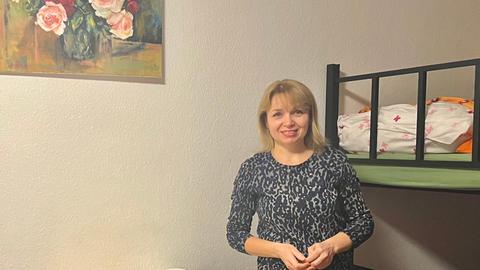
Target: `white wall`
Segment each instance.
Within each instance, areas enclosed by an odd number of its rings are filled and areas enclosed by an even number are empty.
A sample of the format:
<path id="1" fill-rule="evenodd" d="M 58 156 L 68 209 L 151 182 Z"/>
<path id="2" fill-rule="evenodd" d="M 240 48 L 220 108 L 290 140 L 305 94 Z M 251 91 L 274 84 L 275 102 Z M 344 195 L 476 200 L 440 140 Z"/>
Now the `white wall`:
<path id="1" fill-rule="evenodd" d="M 225 224 L 228 213 L 233 179 L 240 163 L 258 148 L 255 111 L 262 91 L 267 84 L 276 79 L 295 78 L 307 84 L 317 95 L 322 120 L 324 107 L 325 66 L 329 63 L 341 63 L 343 72 L 351 74 L 472 58 L 480 56 L 478 28 L 480 24 L 477 1 L 396 1 L 250 0 L 198 1 L 177 0 L 165 2 L 166 85 L 12 76 L 0 76 L 0 216 L 0 269 L 10 270 L 103 269 L 162 269 L 175 266 L 190 270 L 255 269 L 255 258 L 239 254 L 228 247 L 225 238 Z M 373 189 L 366 192 L 367 199 L 377 218 L 377 231 L 391 238 L 375 237 L 358 252 L 363 265 L 392 270 L 398 261 L 382 256 L 386 245 L 396 244 L 395 256 L 406 259 L 400 265 L 415 269 L 416 262 L 422 261 L 423 269 L 473 269 L 479 256 L 471 256 L 460 262 L 435 251 L 438 242 L 410 242 L 412 234 L 397 233 L 406 223 L 384 217 L 388 214 L 386 191 L 423 204 L 423 196 L 412 196 L 408 193 Z M 414 215 L 416 231 L 429 222 L 429 216 Z M 439 205 L 446 204 L 460 195 L 444 194 L 436 199 Z M 466 220 L 459 228 L 478 228 L 479 217 Z M 459 221 L 444 219 L 454 231 Z M 393 208 L 402 208 L 402 199 L 395 199 Z M 465 250 L 456 249 L 449 251 L 461 257 Z M 413 259 L 406 257 L 413 246 L 416 252 Z M 456 209 L 448 208 L 444 215 L 456 214 Z M 398 216 L 410 217 L 407 212 L 399 211 Z M 423 213 L 411 206 L 412 213 Z"/>

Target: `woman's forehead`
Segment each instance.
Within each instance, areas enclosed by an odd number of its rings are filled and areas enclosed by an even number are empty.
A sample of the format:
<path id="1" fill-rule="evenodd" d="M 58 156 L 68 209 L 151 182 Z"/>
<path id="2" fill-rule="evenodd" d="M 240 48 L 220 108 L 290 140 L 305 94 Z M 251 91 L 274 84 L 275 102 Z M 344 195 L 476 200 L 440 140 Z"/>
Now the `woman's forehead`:
<path id="1" fill-rule="evenodd" d="M 301 108 L 308 107 L 308 105 L 300 99 L 300 98 L 288 93 L 278 93 L 274 95 L 273 95 L 271 99 L 270 109 L 289 108 Z"/>

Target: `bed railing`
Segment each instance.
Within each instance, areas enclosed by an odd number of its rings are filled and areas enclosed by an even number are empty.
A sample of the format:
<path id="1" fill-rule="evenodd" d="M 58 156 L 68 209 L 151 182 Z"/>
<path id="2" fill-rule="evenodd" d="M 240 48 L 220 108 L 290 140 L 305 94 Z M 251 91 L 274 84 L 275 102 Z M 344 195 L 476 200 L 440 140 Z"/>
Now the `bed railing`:
<path id="1" fill-rule="evenodd" d="M 352 76 L 340 77 L 340 64 L 331 64 L 327 65 L 326 97 L 326 112 L 325 133 L 327 138 L 332 145 L 339 147 L 339 143 L 337 125 L 337 121 L 339 114 L 340 83 L 364 80 L 371 80 L 371 109 L 369 158 L 350 158 L 351 162 L 355 164 L 364 164 L 398 166 L 449 168 L 463 168 L 480 169 L 479 137 L 480 137 L 479 127 L 480 115 L 480 59 L 475 59 L 401 69 Z M 425 160 L 424 157 L 426 93 L 428 72 L 469 66 L 473 66 L 475 70 L 474 83 L 473 141 L 471 157 L 471 161 L 439 161 Z M 415 160 L 385 159 L 377 159 L 378 108 L 379 94 L 379 83 L 381 78 L 402 75 L 406 74 L 418 74 L 417 111 L 416 145 Z"/>

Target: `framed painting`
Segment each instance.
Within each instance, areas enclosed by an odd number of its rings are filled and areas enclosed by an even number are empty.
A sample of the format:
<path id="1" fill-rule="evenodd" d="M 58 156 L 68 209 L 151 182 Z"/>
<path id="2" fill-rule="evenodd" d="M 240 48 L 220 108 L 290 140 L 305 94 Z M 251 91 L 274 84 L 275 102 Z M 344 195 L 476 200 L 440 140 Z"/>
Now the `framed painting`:
<path id="1" fill-rule="evenodd" d="M 0 74 L 9 74 L 109 80 L 164 83 L 164 44 L 163 40 L 164 18 L 164 0 L 0 0 Z"/>

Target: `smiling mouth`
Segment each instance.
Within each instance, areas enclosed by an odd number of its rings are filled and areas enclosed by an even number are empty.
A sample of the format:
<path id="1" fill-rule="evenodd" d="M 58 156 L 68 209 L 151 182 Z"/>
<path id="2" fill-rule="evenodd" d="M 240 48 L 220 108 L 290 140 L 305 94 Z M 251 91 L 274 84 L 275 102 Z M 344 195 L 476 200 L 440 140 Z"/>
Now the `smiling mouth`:
<path id="1" fill-rule="evenodd" d="M 296 136 L 298 130 L 285 130 L 287 131 L 282 131 L 281 133 L 288 137 L 291 137 Z"/>

